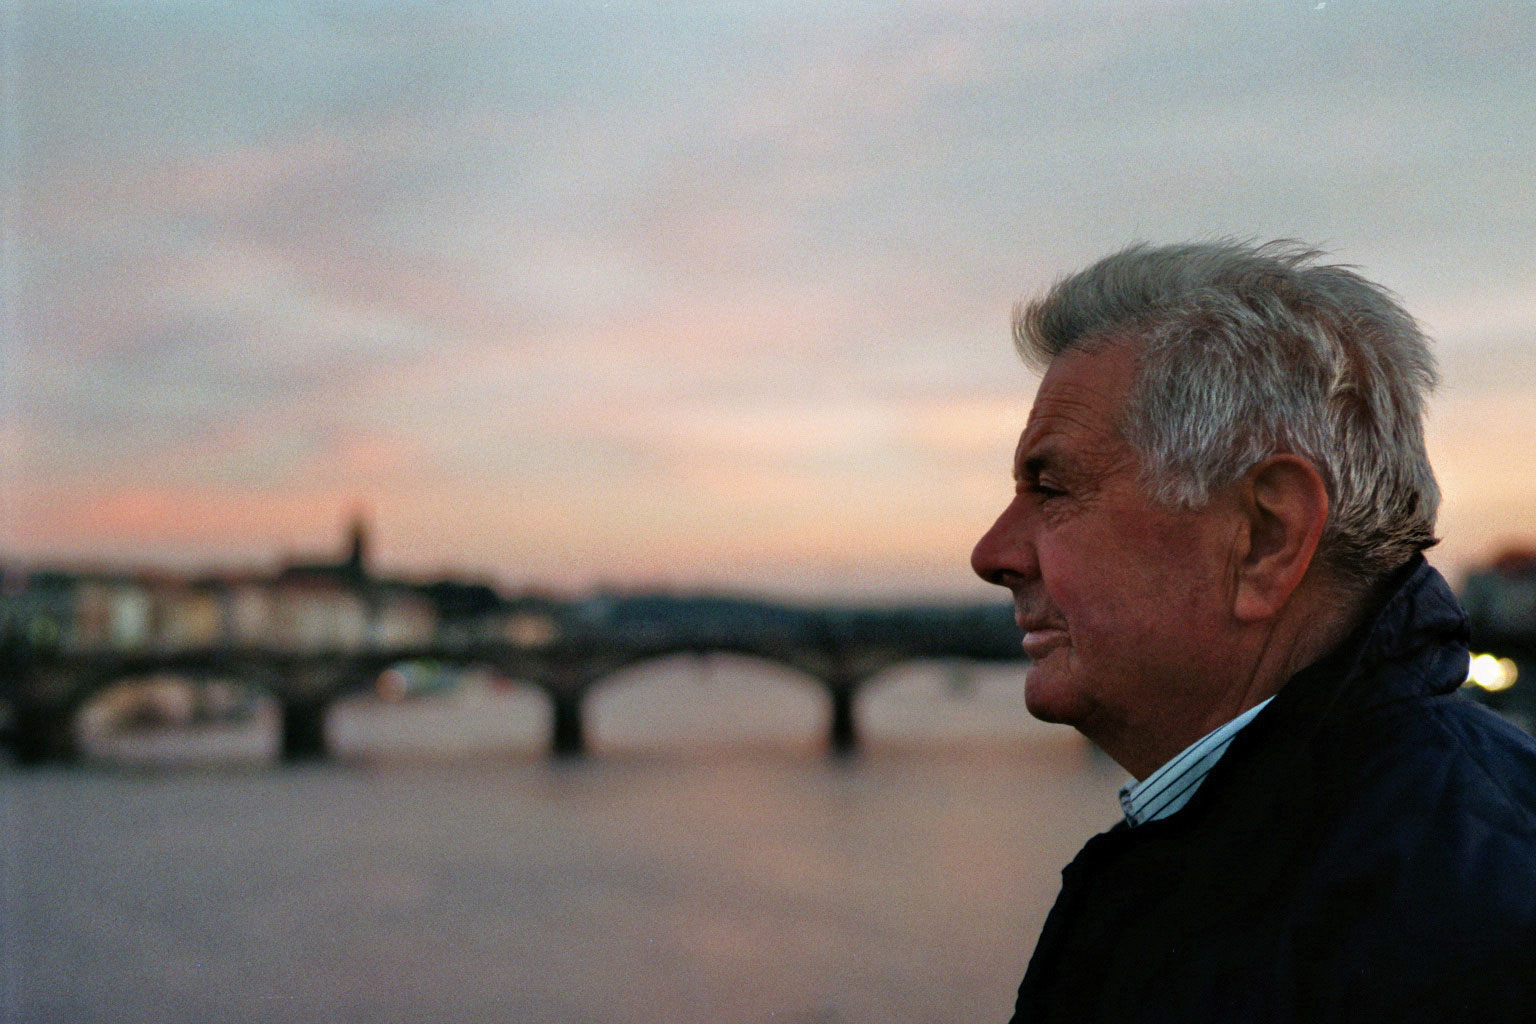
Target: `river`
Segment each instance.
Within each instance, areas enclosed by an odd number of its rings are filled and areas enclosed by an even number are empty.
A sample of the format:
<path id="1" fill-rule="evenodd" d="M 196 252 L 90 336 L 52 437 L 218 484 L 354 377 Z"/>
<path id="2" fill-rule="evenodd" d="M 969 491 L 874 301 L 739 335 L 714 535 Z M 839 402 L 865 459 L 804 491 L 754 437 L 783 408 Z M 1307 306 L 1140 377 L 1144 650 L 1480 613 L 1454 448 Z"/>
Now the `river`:
<path id="1" fill-rule="evenodd" d="M 3 845 L 3 1020 L 9 1024 L 442 1021 L 463 1024 L 617 1024 L 1003 1021 L 1064 865 L 1087 837 L 1114 821 L 1121 771 L 1067 730 L 1035 724 L 1023 710 L 1018 667 L 977 669 L 963 687 L 937 666 L 905 669 L 860 699 L 864 751 L 841 761 L 823 753 L 824 697 L 786 674 L 734 658 L 682 659 L 638 670 L 592 698 L 590 758 L 559 764 L 543 756 L 548 713 L 537 694 L 475 686 L 401 705 L 356 698 L 333 710 L 334 760 L 300 768 L 273 764 L 277 732 L 269 708 L 242 729 L 90 738 L 86 764 L 66 769 L 0 768 Z"/>

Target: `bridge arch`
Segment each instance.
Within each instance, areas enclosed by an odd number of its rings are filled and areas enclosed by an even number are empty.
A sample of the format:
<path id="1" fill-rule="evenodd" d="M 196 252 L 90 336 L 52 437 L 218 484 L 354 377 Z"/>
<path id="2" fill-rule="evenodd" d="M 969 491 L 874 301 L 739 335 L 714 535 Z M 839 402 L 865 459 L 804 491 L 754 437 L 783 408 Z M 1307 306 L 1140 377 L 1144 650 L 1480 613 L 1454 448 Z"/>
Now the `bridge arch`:
<path id="1" fill-rule="evenodd" d="M 991 663 L 966 659 L 941 657 L 900 662 L 870 678 L 860 692 L 860 721 L 866 736 L 877 742 L 932 744 L 961 743 L 965 745 L 1007 743 L 1045 727 L 1029 714 L 1024 700 L 1023 667 L 1017 662 Z"/>
<path id="2" fill-rule="evenodd" d="M 43 700 L 13 700 L 12 744 L 22 761 L 73 761 L 82 755 L 97 760 L 154 760 L 156 743 L 146 738 L 160 725 L 188 728 L 249 714 L 256 732 L 241 738 L 239 757 L 263 757 L 262 720 L 277 717 L 278 694 L 272 678 L 249 666 L 214 667 L 205 665 L 157 667 L 130 664 L 62 674 Z M 195 759 L 220 759 L 206 732 L 185 743 Z M 124 742 L 122 738 L 141 729 L 145 742 Z"/>
<path id="3" fill-rule="evenodd" d="M 633 660 L 593 680 L 587 689 L 584 709 L 593 743 L 598 749 L 645 747 L 658 743 L 685 745 L 798 744 L 827 730 L 828 684 L 791 662 L 760 652 L 703 649 L 670 651 Z"/>
<path id="4" fill-rule="evenodd" d="M 546 689 L 525 678 L 506 675 L 485 659 L 433 659 L 433 666 L 412 680 L 401 680 L 396 674 L 411 675 L 416 662 L 399 663 L 381 670 L 375 687 L 340 693 L 329 709 L 328 743 L 337 754 L 348 759 L 436 758 L 544 747 L 551 732 L 552 706 Z M 420 677 L 439 673 L 445 678 L 423 682 Z"/>

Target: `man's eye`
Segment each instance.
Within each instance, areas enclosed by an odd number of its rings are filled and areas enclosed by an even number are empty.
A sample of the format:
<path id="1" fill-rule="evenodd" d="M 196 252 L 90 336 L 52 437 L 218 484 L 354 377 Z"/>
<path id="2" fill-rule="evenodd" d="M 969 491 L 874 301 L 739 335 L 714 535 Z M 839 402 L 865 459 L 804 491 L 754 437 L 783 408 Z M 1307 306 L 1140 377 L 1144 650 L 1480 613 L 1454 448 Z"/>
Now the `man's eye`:
<path id="1" fill-rule="evenodd" d="M 1035 482 L 1027 486 L 1027 491 L 1042 500 L 1064 496 L 1066 492 L 1045 483 L 1039 482 Z"/>

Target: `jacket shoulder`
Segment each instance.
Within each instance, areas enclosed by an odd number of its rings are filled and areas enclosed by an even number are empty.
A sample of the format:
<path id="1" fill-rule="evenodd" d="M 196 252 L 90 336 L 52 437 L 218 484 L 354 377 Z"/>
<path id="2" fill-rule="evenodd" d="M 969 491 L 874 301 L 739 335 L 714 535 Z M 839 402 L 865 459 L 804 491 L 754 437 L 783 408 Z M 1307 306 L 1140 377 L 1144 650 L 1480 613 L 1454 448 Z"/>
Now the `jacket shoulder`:
<path id="1" fill-rule="evenodd" d="M 1325 1006 L 1398 1006 L 1404 1019 L 1421 1019 L 1407 1010 L 1445 1005 L 1439 1019 L 1461 1020 L 1469 1006 L 1490 1010 L 1493 1020 L 1510 1019 L 1493 1012 L 1508 1005 L 1536 1006 L 1536 803 L 1536 743 L 1489 711 L 1461 698 L 1447 697 L 1383 707 L 1355 722 L 1361 734 L 1352 744 L 1354 757 L 1325 758 L 1329 798 L 1315 805 L 1310 840 L 1315 853 L 1297 878 L 1286 937 L 1296 964 L 1331 964 L 1303 986 Z"/>
<path id="2" fill-rule="evenodd" d="M 1489 710 L 1455 694 L 1396 702 L 1373 710 L 1350 725 L 1354 735 L 1343 740 L 1345 764 L 1336 765 L 1356 816 L 1386 827 L 1387 838 L 1397 831 L 1389 822 L 1400 821 L 1403 827 L 1450 827 L 1462 821 L 1532 844 L 1536 855 L 1536 740 Z M 1352 746 L 1355 764 L 1347 765 Z"/>
<path id="3" fill-rule="evenodd" d="M 1317 854 L 1306 890 L 1334 915 L 1376 918 L 1374 933 L 1384 939 L 1449 938 L 1469 949 L 1511 939 L 1536 953 L 1536 742 L 1486 709 L 1458 697 L 1448 696 L 1385 706 L 1353 723 L 1358 735 L 1344 745 L 1353 749 L 1322 757 L 1317 785 L 1327 792 L 1316 803 L 1313 840 Z"/>

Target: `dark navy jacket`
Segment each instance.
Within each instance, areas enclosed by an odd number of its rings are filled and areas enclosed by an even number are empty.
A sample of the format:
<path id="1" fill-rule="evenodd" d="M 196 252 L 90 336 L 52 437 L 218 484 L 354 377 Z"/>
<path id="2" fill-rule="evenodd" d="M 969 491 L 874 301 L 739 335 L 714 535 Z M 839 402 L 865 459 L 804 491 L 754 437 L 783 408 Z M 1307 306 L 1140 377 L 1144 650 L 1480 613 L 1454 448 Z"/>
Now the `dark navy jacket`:
<path id="1" fill-rule="evenodd" d="M 1168 818 L 1131 829 L 1123 823 L 1091 840 L 1070 866 L 1021 986 L 1014 1022 L 1456 1022 L 1536 1022 L 1536 742 L 1456 691 L 1468 672 L 1467 626 L 1464 614 L 1439 573 L 1416 558 L 1378 614 L 1327 657 L 1296 675 L 1236 739 L 1187 806 Z"/>

